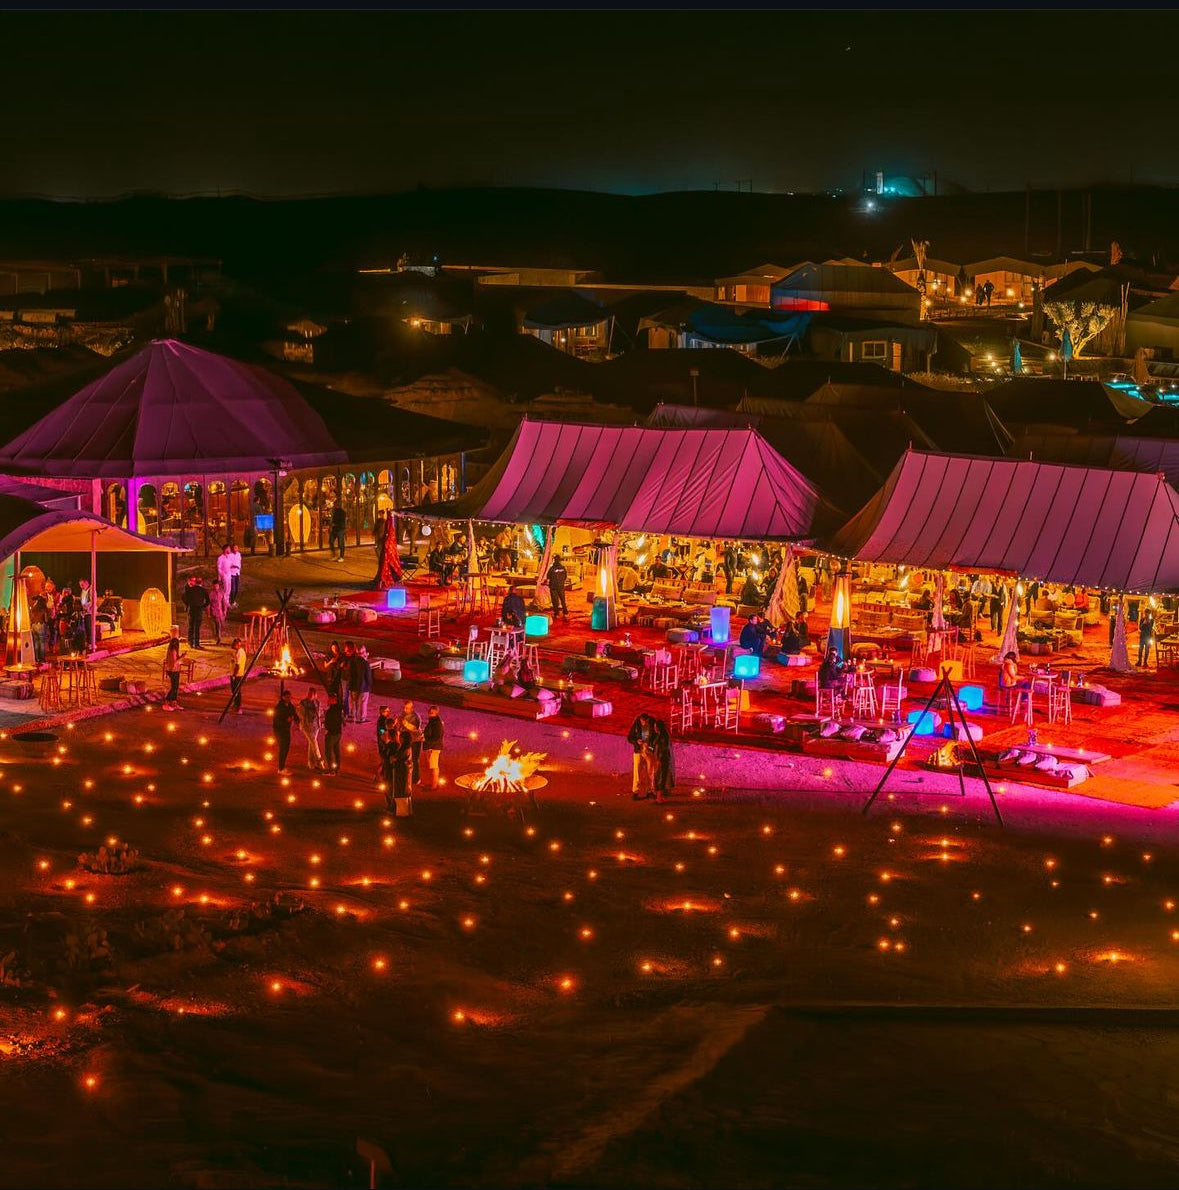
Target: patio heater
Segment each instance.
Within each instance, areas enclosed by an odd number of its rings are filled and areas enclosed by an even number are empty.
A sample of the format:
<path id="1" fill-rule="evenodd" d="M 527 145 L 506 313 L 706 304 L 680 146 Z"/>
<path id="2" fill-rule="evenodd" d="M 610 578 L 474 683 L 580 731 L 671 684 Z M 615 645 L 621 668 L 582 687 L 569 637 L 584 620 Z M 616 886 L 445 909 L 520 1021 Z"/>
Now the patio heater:
<path id="1" fill-rule="evenodd" d="M 618 544 L 616 535 L 613 544 L 600 550 L 599 557 L 599 568 L 596 582 L 591 615 L 591 630 L 600 631 L 608 631 L 617 628 L 616 588 L 616 571 Z"/>
<path id="2" fill-rule="evenodd" d="M 6 655 L 6 664 L 11 667 L 20 666 L 35 667 L 36 663 L 31 627 L 26 581 L 22 575 L 15 575 L 12 584 L 12 595 L 7 628 Z"/>
<path id="3" fill-rule="evenodd" d="M 850 582 L 850 575 L 844 572 L 837 575 L 834 580 L 831 618 L 828 631 L 827 641 L 828 649 L 835 649 L 841 660 L 846 661 L 850 654 L 850 607 L 851 603 Z"/>

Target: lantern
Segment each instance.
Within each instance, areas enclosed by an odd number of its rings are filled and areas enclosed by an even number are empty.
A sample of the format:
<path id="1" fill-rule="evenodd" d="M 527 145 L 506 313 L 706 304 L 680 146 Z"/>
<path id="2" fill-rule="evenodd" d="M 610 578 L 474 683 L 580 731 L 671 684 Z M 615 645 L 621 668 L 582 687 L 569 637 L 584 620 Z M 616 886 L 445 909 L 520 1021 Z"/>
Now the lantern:
<path id="1" fill-rule="evenodd" d="M 404 609 L 407 605 L 407 590 L 403 587 L 390 587 L 386 593 L 386 604 L 388 609 Z"/>
<path id="2" fill-rule="evenodd" d="M 463 681 L 473 684 L 477 684 L 489 681 L 490 677 L 490 666 L 488 661 L 477 658 L 465 661 L 463 668 Z"/>
<path id="3" fill-rule="evenodd" d="M 760 657 L 754 654 L 745 654 L 735 657 L 734 662 L 733 676 L 738 679 L 755 678 L 759 676 L 760 670 Z"/>
<path id="4" fill-rule="evenodd" d="M 525 632 L 527 636 L 534 637 L 542 637 L 548 635 L 549 627 L 549 618 L 545 615 L 532 614 L 527 616 L 525 622 Z"/>
<path id="5" fill-rule="evenodd" d="M 728 643 L 730 637 L 731 608 L 727 607 L 711 607 L 710 612 L 710 631 L 711 639 L 714 644 Z"/>

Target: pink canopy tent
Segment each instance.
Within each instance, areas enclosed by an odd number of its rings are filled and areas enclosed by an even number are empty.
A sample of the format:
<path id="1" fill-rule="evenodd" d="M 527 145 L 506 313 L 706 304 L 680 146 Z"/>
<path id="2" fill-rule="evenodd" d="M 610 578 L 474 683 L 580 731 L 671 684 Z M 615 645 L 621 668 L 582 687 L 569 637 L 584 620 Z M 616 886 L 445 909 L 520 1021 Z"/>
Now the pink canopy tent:
<path id="1" fill-rule="evenodd" d="M 1161 476 L 1020 460 L 908 452 L 903 456 L 879 493 L 829 542 L 830 552 L 845 558 L 945 569 L 1003 572 L 1058 583 L 1141 592 L 1179 590 L 1179 495 Z"/>
<path id="2" fill-rule="evenodd" d="M 0 471 L 95 479 L 269 471 L 275 458 L 297 467 L 332 465 L 348 461 L 319 416 L 289 382 L 261 369 L 173 340 L 157 340 L 82 389 L 0 450 Z"/>
<path id="3" fill-rule="evenodd" d="M 810 539 L 816 519 L 828 519 L 829 509 L 812 486 L 762 438 L 750 429 L 620 427 L 525 420 L 489 474 L 457 501 L 421 509 L 426 516 L 516 523 L 575 524 L 694 537 L 772 540 Z"/>

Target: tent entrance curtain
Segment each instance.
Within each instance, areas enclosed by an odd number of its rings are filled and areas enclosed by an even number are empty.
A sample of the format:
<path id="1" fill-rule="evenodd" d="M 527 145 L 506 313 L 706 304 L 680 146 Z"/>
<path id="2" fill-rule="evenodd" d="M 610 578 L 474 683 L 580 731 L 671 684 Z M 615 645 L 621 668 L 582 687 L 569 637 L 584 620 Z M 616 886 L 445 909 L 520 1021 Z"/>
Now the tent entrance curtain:
<path id="1" fill-rule="evenodd" d="M 543 550 L 538 565 L 535 598 L 536 606 L 543 611 L 552 608 L 552 603 L 548 580 L 548 571 L 552 564 L 553 558 L 555 535 L 556 530 L 554 526 L 547 526 L 545 530 L 545 538 Z"/>
<path id="2" fill-rule="evenodd" d="M 1128 653 L 1125 607 L 1125 597 L 1120 595 L 1117 606 L 1113 639 L 1109 664 L 1109 668 L 1115 672 L 1125 673 L 1133 672 L 1134 668 L 1130 661 Z"/>
<path id="3" fill-rule="evenodd" d="M 797 580 L 797 561 L 792 547 L 787 547 L 787 553 L 777 579 L 766 610 L 766 618 L 775 629 L 781 629 L 788 622 L 797 617 L 801 609 L 801 603 Z"/>

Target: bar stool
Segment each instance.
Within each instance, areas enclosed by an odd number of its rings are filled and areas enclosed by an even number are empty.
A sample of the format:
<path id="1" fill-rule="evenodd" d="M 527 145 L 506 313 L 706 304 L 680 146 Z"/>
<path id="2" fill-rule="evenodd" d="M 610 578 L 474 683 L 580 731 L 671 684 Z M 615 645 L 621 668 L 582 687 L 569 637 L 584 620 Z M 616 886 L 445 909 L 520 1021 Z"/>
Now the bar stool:
<path id="1" fill-rule="evenodd" d="M 957 658 L 961 663 L 961 675 L 963 679 L 974 679 L 976 675 L 976 646 L 974 641 L 967 644 L 958 646 L 957 652 Z"/>
<path id="2" fill-rule="evenodd" d="M 899 724 L 904 701 L 907 695 L 907 691 L 903 684 L 899 682 L 895 685 L 884 684 L 881 688 L 880 716 L 886 719 L 891 718 Z"/>
<path id="3" fill-rule="evenodd" d="M 418 613 L 417 634 L 428 639 L 440 637 L 441 633 L 441 609 L 433 605 L 433 597 L 427 593 L 423 593 L 419 595 L 418 606 Z"/>
<path id="4" fill-rule="evenodd" d="M 1071 671 L 1066 671 L 1057 682 L 1051 686 L 1048 696 L 1048 719 L 1050 723 L 1059 723 L 1071 724 L 1072 720 L 1071 707 Z"/>
<path id="5" fill-rule="evenodd" d="M 55 664 L 42 676 L 39 695 L 39 705 L 45 711 L 61 709 L 62 705 L 61 671 Z"/>
<path id="6" fill-rule="evenodd" d="M 826 687 L 816 686 L 816 715 L 834 719 L 839 717 L 843 701 L 840 690 L 836 687 Z"/>
<path id="7" fill-rule="evenodd" d="M 853 691 L 853 715 L 857 718 L 877 718 L 877 701 L 875 688 L 871 685 L 859 685 Z"/>
<path id="8" fill-rule="evenodd" d="M 528 667 L 536 677 L 540 677 L 540 669 L 539 646 L 535 643 L 525 643 L 523 647 L 521 659 Z"/>
<path id="9" fill-rule="evenodd" d="M 96 705 L 98 701 L 97 682 L 95 670 L 91 662 L 83 662 L 79 667 L 76 675 L 77 685 L 77 701 L 80 706 Z"/>
<path id="10" fill-rule="evenodd" d="M 690 688 L 684 687 L 671 699 L 670 724 L 671 730 L 675 731 L 677 728 L 682 732 L 695 725 L 695 706 Z"/>
<path id="11" fill-rule="evenodd" d="M 929 639 L 925 632 L 915 636 L 913 641 L 911 657 L 911 662 L 914 666 L 919 665 L 925 662 L 927 658 L 929 649 Z"/>
<path id="12" fill-rule="evenodd" d="M 1010 688 L 1011 700 L 1011 723 L 1015 724 L 1019 718 L 1024 717 L 1030 727 L 1033 723 L 1033 691 L 1030 685 L 1026 688 L 1022 687 Z"/>
<path id="13" fill-rule="evenodd" d="M 489 661 L 489 642 L 485 640 L 472 640 L 468 642 L 467 659 L 476 659 Z"/>

